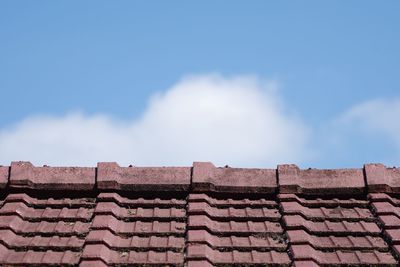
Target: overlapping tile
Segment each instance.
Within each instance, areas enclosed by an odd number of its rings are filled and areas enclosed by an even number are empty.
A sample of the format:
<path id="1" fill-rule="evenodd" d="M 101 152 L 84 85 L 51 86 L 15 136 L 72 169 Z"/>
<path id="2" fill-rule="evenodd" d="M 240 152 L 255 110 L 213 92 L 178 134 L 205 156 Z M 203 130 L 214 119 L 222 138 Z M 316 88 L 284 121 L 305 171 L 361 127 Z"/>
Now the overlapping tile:
<path id="1" fill-rule="evenodd" d="M 349 266 L 367 265 L 396 266 L 397 262 L 391 251 L 389 244 L 385 241 L 376 218 L 373 213 L 369 208 L 368 199 L 356 199 L 344 198 L 332 200 L 333 199 L 305 199 L 296 195 L 290 194 L 280 194 L 279 197 L 283 214 L 283 220 L 287 233 L 289 246 L 294 262 L 294 266 L 333 265 L 338 266 L 342 265 Z"/>
<path id="2" fill-rule="evenodd" d="M 368 189 L 369 192 L 374 193 L 400 193 L 400 168 L 388 168 L 382 164 L 367 164 L 363 167 L 365 168 L 365 173 Z"/>
<path id="3" fill-rule="evenodd" d="M 400 197 L 397 195 L 390 195 L 383 193 L 372 193 L 368 196 L 372 203 L 371 206 L 373 211 L 379 220 L 383 228 L 384 235 L 393 247 L 393 252 L 397 254 L 398 257 L 400 257 L 400 252 L 398 248 L 400 244 Z"/>
<path id="4" fill-rule="evenodd" d="M 41 189 L 46 190 L 92 190 L 95 186 L 95 168 L 85 167 L 35 167 L 29 162 L 11 162 L 11 171 L 9 184 L 11 188 Z"/>
<path id="5" fill-rule="evenodd" d="M 97 170 L 97 187 L 100 189 L 107 189 L 137 191 L 170 191 L 172 192 L 179 191 L 183 192 L 189 190 L 190 183 L 191 167 L 121 167 L 116 163 L 108 163 L 104 162 L 102 163 L 98 163 Z"/>
<path id="6" fill-rule="evenodd" d="M 17 194 L 9 193 L 5 199 L 0 211 L 0 265 L 16 265 L 20 266 L 31 265 L 71 265 L 79 263 L 81 254 L 83 250 L 86 235 L 89 231 L 92 215 L 94 211 L 94 203 L 82 199 L 76 198 L 71 204 L 65 199 L 58 198 L 54 199 L 41 199 L 24 194 Z"/>
<path id="7" fill-rule="evenodd" d="M 113 163 L 99 163 L 98 168 L 36 167 L 27 162 L 13 162 L 10 167 L 0 167 L 0 231 L 0 265 L 21 266 L 33 265 L 48 266 L 72 265 L 79 266 L 212 266 L 261 266 L 265 265 L 290 266 L 397 266 L 400 255 L 400 198 L 398 188 L 399 170 L 378 164 L 366 165 L 363 169 L 315 170 L 301 170 L 293 165 L 282 165 L 276 169 L 261 169 L 219 168 L 209 163 L 195 163 L 192 167 L 164 167 L 160 168 L 120 167 Z"/>
<path id="8" fill-rule="evenodd" d="M 347 250 L 325 251 L 317 250 L 313 248 L 309 245 L 292 245 L 290 250 L 296 262 L 306 261 L 308 260 L 313 262 L 321 266 L 326 265 L 333 266 L 378 266 L 397 266 L 397 262 L 390 252 L 382 252 L 373 250 L 369 251 L 359 250 L 356 251 L 352 250 Z"/>
<path id="9" fill-rule="evenodd" d="M 265 264 L 285 266 L 290 266 L 290 260 L 288 255 L 286 252 L 270 251 L 258 251 L 254 250 L 250 251 L 240 251 L 236 250 L 228 251 L 221 251 L 213 249 L 206 245 L 198 244 L 189 244 L 187 250 L 187 258 L 189 262 L 189 266 L 192 265 L 192 266 L 198 261 L 205 262 L 205 261 L 209 262 L 213 265 L 256 265 Z"/>
<path id="10" fill-rule="evenodd" d="M 9 175 L 9 171 L 10 167 L 6 166 L 0 166 L 0 191 L 6 187 L 8 183 Z"/>
<path id="11" fill-rule="evenodd" d="M 363 170 L 361 169 L 339 169 L 329 170 L 311 169 L 301 170 L 295 165 L 287 164 L 289 165 L 278 165 L 278 173 L 279 189 L 281 193 L 307 194 L 312 195 L 326 195 L 349 194 L 358 194 L 360 195 L 365 193 L 365 186 Z"/>
<path id="12" fill-rule="evenodd" d="M 158 199 L 141 197 L 134 197 L 122 196 L 116 193 L 102 193 L 98 196 L 90 231 L 85 240 L 85 246 L 82 255 L 81 262 L 83 266 L 89 266 L 92 264 L 100 262 L 106 265 L 163 265 L 184 266 L 184 256 L 186 225 L 186 203 L 185 199 L 167 198 Z"/>
<path id="13" fill-rule="evenodd" d="M 278 209 L 278 205 L 276 201 L 260 198 L 247 199 L 249 198 L 237 196 L 233 199 L 220 199 L 204 194 L 189 194 L 188 215 L 187 252 L 188 266 L 208 266 L 236 264 L 252 265 L 257 264 L 267 264 L 290 265 L 290 259 L 286 252 L 287 245 L 284 233 L 279 221 L 281 216 Z"/>
<path id="14" fill-rule="evenodd" d="M 234 199 L 229 197 L 220 199 L 215 198 L 203 193 L 193 193 L 189 195 L 189 199 L 190 203 L 206 202 L 209 206 L 216 207 L 225 208 L 223 207 L 233 208 L 248 207 L 250 206 L 255 208 L 258 207 L 269 207 L 276 208 L 278 203 L 274 200 L 268 200 L 262 197 L 258 197 L 254 199 L 245 198 L 245 197 L 238 199 Z"/>
<path id="15" fill-rule="evenodd" d="M 215 167 L 212 163 L 206 162 L 195 162 L 193 165 L 192 189 L 196 192 L 209 192 L 211 191 L 237 193 L 273 193 L 277 191 L 276 169 L 253 169 L 231 168 L 230 167 L 220 168 Z"/>
<path id="16" fill-rule="evenodd" d="M 145 198 L 141 197 L 135 198 L 130 198 L 124 197 L 116 193 L 100 193 L 96 199 L 100 202 L 113 202 L 117 204 L 122 207 L 128 207 L 132 208 L 139 207 L 145 208 L 149 207 L 150 208 L 154 207 L 165 208 L 173 207 L 180 208 L 185 208 L 186 204 L 186 200 L 181 198 L 182 199 L 174 198 L 162 199 L 158 197 L 150 198 Z"/>
<path id="17" fill-rule="evenodd" d="M 78 264 L 80 259 L 80 253 L 71 251 L 70 250 L 64 251 L 56 251 L 52 250 L 42 251 L 35 251 L 31 250 L 21 251 L 16 251 L 8 248 L 1 244 L 0 245 L 0 263 L 7 266 L 11 266 L 15 265 L 20 266 L 34 265 L 35 266 L 47 266 L 45 265 L 54 266 L 69 266 Z"/>
<path id="18" fill-rule="evenodd" d="M 113 250 L 103 245 L 93 244 L 86 245 L 81 258 L 85 261 L 90 261 L 97 260 L 109 265 L 142 265 L 146 266 L 151 265 L 165 266 L 166 265 L 183 266 L 184 262 L 184 257 L 183 253 L 179 252 L 169 251 L 132 251 L 134 250 L 126 251 L 119 251 Z"/>
<path id="19" fill-rule="evenodd" d="M 335 197 L 331 197 L 323 199 L 319 197 L 306 198 L 300 197 L 295 194 L 279 194 L 278 197 L 282 202 L 296 202 L 300 204 L 305 207 L 314 208 L 322 207 L 329 208 L 334 208 L 338 207 L 349 208 L 347 207 L 354 208 L 352 207 L 367 208 L 369 203 L 369 200 L 351 198 L 341 199 Z"/>

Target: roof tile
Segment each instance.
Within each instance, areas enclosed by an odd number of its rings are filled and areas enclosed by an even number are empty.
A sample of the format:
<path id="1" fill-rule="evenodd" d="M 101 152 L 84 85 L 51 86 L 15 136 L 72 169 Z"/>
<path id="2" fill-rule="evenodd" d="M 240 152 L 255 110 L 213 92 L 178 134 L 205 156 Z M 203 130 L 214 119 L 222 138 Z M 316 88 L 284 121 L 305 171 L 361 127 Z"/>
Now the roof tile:
<path id="1" fill-rule="evenodd" d="M 191 167 L 121 167 L 116 163 L 107 163 L 103 162 L 98 164 L 97 171 L 97 185 L 99 189 L 113 189 L 120 190 L 143 191 L 185 191 L 189 189 L 190 183 L 190 177 Z"/>
<path id="2" fill-rule="evenodd" d="M 126 236 L 131 236 L 136 233 L 141 234 L 150 234 L 154 233 L 161 234 L 184 234 L 185 230 L 185 223 L 183 222 L 169 221 L 171 222 L 159 221 L 128 221 L 120 220 L 111 215 L 97 215 L 93 220 L 92 229 L 109 230 L 117 234 L 122 234 Z"/>
<path id="3" fill-rule="evenodd" d="M 303 230 L 289 230 L 287 233 L 289 240 L 290 244 L 294 245 L 305 244 L 313 246 L 315 249 L 330 250 L 335 249 L 358 250 L 367 250 L 369 249 L 386 250 L 388 246 L 384 240 L 380 237 L 376 236 L 354 236 L 350 235 L 344 236 L 333 236 L 335 235 L 323 236 L 313 235 Z"/>
<path id="4" fill-rule="evenodd" d="M 184 237 L 168 236 L 136 236 L 124 237 L 114 234 L 108 230 L 91 230 L 86 238 L 86 244 L 103 244 L 115 250 L 144 249 L 159 249 L 182 250 L 184 247 Z"/>
<path id="5" fill-rule="evenodd" d="M 232 168 L 228 167 L 224 168 L 218 168 L 209 162 L 194 162 L 193 167 L 193 176 L 192 183 L 193 191 L 198 192 L 212 191 L 236 193 L 273 193 L 277 190 L 276 171 L 275 169 L 252 169 Z"/>
<path id="6" fill-rule="evenodd" d="M 35 167 L 29 162 L 20 162 L 11 162 L 10 187 L 13 188 L 25 188 L 34 189 L 57 190 L 90 190 L 94 188 L 95 184 L 95 168 L 83 167 Z"/>
<path id="7" fill-rule="evenodd" d="M 346 169 L 324 170 L 314 169 L 300 170 L 296 165 L 292 165 L 278 165 L 278 171 L 279 189 L 281 193 L 297 193 L 301 194 L 324 195 L 351 194 L 360 194 L 364 193 L 365 185 L 363 173 L 363 169 Z"/>
<path id="8" fill-rule="evenodd" d="M 400 168 L 388 168 L 381 164 L 367 164 L 364 165 L 366 177 L 367 184 L 369 192 L 392 193 L 400 193 Z"/>
<path id="9" fill-rule="evenodd" d="M 0 166 L 0 189 L 4 189 L 7 186 L 9 177 L 9 171 L 10 167 L 6 166 Z"/>
<path id="10" fill-rule="evenodd" d="M 187 249 L 187 258 L 190 260 L 207 260 L 215 265 L 220 264 L 278 264 L 281 266 L 290 266 L 290 260 L 287 254 L 283 252 L 271 251 L 262 252 L 258 251 L 239 251 L 235 250 L 231 251 L 223 252 L 216 250 L 214 250 L 206 245 L 198 244 L 193 245 L 189 245 Z"/>
<path id="11" fill-rule="evenodd" d="M 9 229 L 19 234 L 26 235 L 32 235 L 43 234 L 50 235 L 48 234 L 68 236 L 77 235 L 82 235 L 86 234 L 89 230 L 89 224 L 80 221 L 74 222 L 69 222 L 59 221 L 55 222 L 49 221 L 45 221 L 33 222 L 25 221 L 17 216 L 12 215 L 8 216 L 0 216 L 0 229 Z"/>
<path id="12" fill-rule="evenodd" d="M 204 243 L 212 247 L 224 250 L 230 250 L 235 249 L 243 251 L 246 250 L 251 250 L 255 249 L 260 251 L 267 250 L 277 250 L 282 251 L 286 249 L 286 244 L 279 239 L 273 236 L 263 235 L 260 233 L 254 235 L 246 236 L 222 236 L 214 235 L 210 233 L 205 230 L 188 230 L 188 242 L 193 243 Z"/>
<path id="13" fill-rule="evenodd" d="M 368 207 L 369 202 L 367 200 L 350 198 L 346 199 L 340 199 L 333 197 L 328 199 L 316 198 L 308 199 L 299 197 L 295 194 L 279 194 L 278 197 L 279 200 L 285 202 L 293 201 L 298 203 L 305 207 L 315 208 L 318 207 L 334 208 L 339 207 L 348 207 L 352 208 L 357 207 Z"/>
<path id="14" fill-rule="evenodd" d="M 209 163 L 195 163 L 193 168 L 122 168 L 112 163 L 100 163 L 99 168 L 35 167 L 29 163 L 19 162 L 0 169 L 8 180 L 8 169 L 17 178 L 13 185 L 4 187 L 0 195 L 0 265 L 45 265 L 114 266 L 118 265 L 155 266 L 218 266 L 233 265 L 320 266 L 367 266 L 371 265 L 394 266 L 400 264 L 396 260 L 400 255 L 400 196 L 395 192 L 393 179 L 382 187 L 378 186 L 368 196 L 364 183 L 358 184 L 360 177 L 364 180 L 361 169 L 337 170 L 301 170 L 294 166 L 289 166 L 277 176 L 277 170 L 255 169 L 217 168 Z M 75 182 L 73 190 L 67 189 L 68 179 L 82 180 L 89 173 L 93 176 L 90 187 L 81 187 Z M 277 189 L 277 178 L 281 180 L 282 190 Z M 97 186 L 99 175 L 105 179 Z M 384 168 L 384 173 L 392 170 Z M 163 181 L 159 186 L 157 180 Z"/>
<path id="15" fill-rule="evenodd" d="M 98 201 L 103 201 L 114 202 L 120 206 L 123 207 L 135 208 L 136 207 L 160 207 L 158 208 L 166 207 L 164 208 L 171 207 L 177 207 L 184 208 L 186 204 L 186 200 L 173 198 L 171 199 L 149 198 L 130 198 L 124 197 L 116 193 L 100 193 L 97 198 Z"/>
<path id="16" fill-rule="evenodd" d="M 210 218 L 222 220 L 232 220 L 241 221 L 245 220 L 258 221 L 270 220 L 271 221 L 279 221 L 280 217 L 281 217 L 278 209 L 273 208 L 261 207 L 254 207 L 234 208 L 230 207 L 226 208 L 219 208 L 210 206 L 208 203 L 201 203 L 191 202 L 188 206 L 188 212 L 191 214 L 206 215 Z"/>
<path id="17" fill-rule="evenodd" d="M 40 199 L 31 197 L 27 194 L 23 193 L 11 193 L 13 194 L 8 194 L 4 202 L 7 203 L 13 203 L 18 202 L 26 204 L 26 206 L 30 207 L 39 208 L 61 208 L 65 207 L 72 208 L 78 208 L 82 207 L 93 208 L 95 205 L 95 199 L 91 198 L 63 198 L 59 199 L 49 198 Z"/>
<path id="18" fill-rule="evenodd" d="M 219 208 L 228 207 L 236 208 L 249 207 L 278 207 L 276 201 L 272 200 L 267 200 L 263 198 L 247 199 L 249 198 L 239 198 L 235 199 L 229 198 L 225 198 L 219 199 L 211 197 L 206 194 L 202 193 L 191 193 L 189 196 L 189 201 L 193 203 L 198 202 L 205 202 L 209 205 L 213 207 L 221 207 Z"/>
<path id="19" fill-rule="evenodd" d="M 206 216 L 202 215 L 191 215 L 188 219 L 188 224 L 191 229 L 204 229 L 210 231 L 211 233 L 230 234 L 235 234 L 239 235 L 248 234 L 256 234 L 260 232 L 281 233 L 283 232 L 283 230 L 279 223 L 275 222 L 265 221 L 258 221 L 260 222 L 250 221 L 241 222 L 233 221 L 229 221 L 223 222 L 219 221 L 215 221 Z"/>
<path id="20" fill-rule="evenodd" d="M 55 250 L 78 250 L 82 248 L 85 240 L 76 236 L 69 236 L 65 237 L 61 236 L 42 236 L 38 235 L 32 236 L 25 236 L 16 234 L 12 230 L 8 229 L 2 229 L 0 232 L 0 243 L 5 244 L 8 248 L 17 249 L 21 247 L 27 249 L 38 250 L 42 249 Z"/>
<path id="21" fill-rule="evenodd" d="M 361 220 L 374 221 L 375 219 L 372 214 L 368 209 L 355 207 L 356 208 L 343 208 L 340 206 L 333 208 L 317 207 L 319 208 L 311 208 L 305 207 L 300 204 L 296 202 L 282 202 L 281 206 L 285 214 L 296 215 L 300 215 L 307 219 L 314 220 L 323 220 L 328 219 L 332 221 L 335 220 Z"/>
<path id="22" fill-rule="evenodd" d="M 57 220 L 74 221 L 78 220 L 83 221 L 89 221 L 93 214 L 93 210 L 91 209 L 81 207 L 79 208 L 48 208 L 35 208 L 27 206 L 25 203 L 19 202 L 20 203 L 14 202 L 8 203 L 6 202 L 2 207 L 0 211 L 0 216 L 9 215 L 16 215 L 20 217 L 25 220 L 33 221 L 48 220 Z"/>
<path id="23" fill-rule="evenodd" d="M 184 262 L 184 256 L 182 252 L 165 251 L 161 252 L 155 251 L 119 251 L 113 250 L 104 245 L 94 244 L 90 244 L 85 246 L 83 253 L 82 258 L 86 260 L 100 260 L 107 264 L 111 265 L 120 264 L 154 264 L 173 264 L 176 266 L 183 266 Z"/>
<path id="24" fill-rule="evenodd" d="M 368 265 L 377 265 L 396 266 L 397 262 L 394 258 L 389 252 L 367 251 L 345 251 L 325 252 L 316 250 L 309 245 L 294 245 L 290 247 L 294 260 L 311 260 L 321 265 L 323 264 L 328 265 L 361 265 L 359 264 Z"/>
<path id="25" fill-rule="evenodd" d="M 379 235 L 380 231 L 379 227 L 373 222 L 359 221 L 354 222 L 348 221 L 342 221 L 338 222 L 326 221 L 319 222 L 309 221 L 298 215 L 289 215 L 283 217 L 287 229 L 300 230 L 304 230 L 310 233 L 317 234 L 333 233 L 337 234 L 341 234 L 366 235 L 366 234 L 373 235 Z"/>
<path id="26" fill-rule="evenodd" d="M 44 251 L 35 251 L 31 250 L 23 251 L 16 251 L 8 249 L 0 243 L 0 264 L 5 265 L 62 265 L 71 265 L 78 264 L 80 256 L 78 253 L 71 251 L 54 251 L 50 250 Z"/>
<path id="27" fill-rule="evenodd" d="M 112 215 L 117 218 L 120 219 L 134 218 L 140 220 L 150 219 L 153 220 L 160 220 L 167 219 L 184 220 L 186 217 L 186 211 L 182 208 L 177 208 L 173 207 L 169 208 L 160 208 L 156 207 L 152 208 L 145 208 L 139 207 L 135 208 L 121 207 L 116 203 L 112 202 L 101 202 L 96 206 L 95 213 L 97 215 L 101 214 L 104 215 Z"/>

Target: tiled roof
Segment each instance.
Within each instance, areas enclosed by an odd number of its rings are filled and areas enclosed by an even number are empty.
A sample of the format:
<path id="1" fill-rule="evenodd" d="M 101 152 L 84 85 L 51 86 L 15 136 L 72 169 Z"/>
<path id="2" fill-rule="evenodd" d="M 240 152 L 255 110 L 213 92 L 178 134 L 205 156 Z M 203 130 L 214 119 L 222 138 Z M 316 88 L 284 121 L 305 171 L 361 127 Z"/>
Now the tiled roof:
<path id="1" fill-rule="evenodd" d="M 19 265 L 133 266 L 257 266 L 269 264 L 279 266 L 395 266 L 399 265 L 400 249 L 400 169 L 386 167 L 380 164 L 368 164 L 358 169 L 319 170 L 311 169 L 302 170 L 294 165 L 280 165 L 275 169 L 247 169 L 224 167 L 219 169 L 210 163 L 195 163 L 189 167 L 121 167 L 115 163 L 99 163 L 97 167 L 90 168 L 74 167 L 36 167 L 28 162 L 14 162 L 9 166 L 0 167 L 0 265 L 8 266 Z"/>

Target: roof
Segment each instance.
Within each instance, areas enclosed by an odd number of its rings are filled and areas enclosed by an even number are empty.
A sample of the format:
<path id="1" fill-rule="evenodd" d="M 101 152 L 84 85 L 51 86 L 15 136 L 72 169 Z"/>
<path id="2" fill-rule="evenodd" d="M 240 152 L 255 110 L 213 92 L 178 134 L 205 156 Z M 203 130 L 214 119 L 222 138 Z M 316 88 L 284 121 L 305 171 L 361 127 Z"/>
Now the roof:
<path id="1" fill-rule="evenodd" d="M 310 169 L 303 170 L 294 165 L 280 165 L 275 169 L 250 169 L 223 167 L 215 167 L 212 163 L 198 162 L 188 167 L 121 167 L 115 163 L 98 163 L 97 167 L 36 167 L 28 162 L 12 162 L 10 166 L 0 167 L 0 265 L 60 265 L 103 266 L 122 265 L 197 266 L 258 265 L 271 264 L 279 266 L 358 265 L 397 266 L 400 253 L 400 169 L 386 167 L 381 164 L 366 164 L 363 168 L 326 170 Z"/>

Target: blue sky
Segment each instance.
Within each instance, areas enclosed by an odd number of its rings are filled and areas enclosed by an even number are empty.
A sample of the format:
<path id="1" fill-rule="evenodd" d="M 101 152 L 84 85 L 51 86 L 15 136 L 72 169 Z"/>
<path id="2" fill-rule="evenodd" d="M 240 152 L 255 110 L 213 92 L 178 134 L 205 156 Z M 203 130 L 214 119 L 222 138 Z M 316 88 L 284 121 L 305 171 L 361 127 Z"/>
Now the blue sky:
<path id="1" fill-rule="evenodd" d="M 358 167 L 367 162 L 379 162 L 397 166 L 400 159 L 400 90 L 399 86 L 400 68 L 400 5 L 398 1 L 264 1 L 202 1 L 198 2 L 176 1 L 120 1 L 112 3 L 107 1 L 1 1 L 0 9 L 0 164 L 7 165 L 12 160 L 30 160 L 36 164 L 73 165 L 91 165 L 103 160 L 142 165 L 185 165 L 196 160 L 209 160 L 219 164 L 243 166 L 272 167 L 279 163 L 293 162 L 303 167 Z M 199 105 L 185 105 L 199 101 Z"/>

